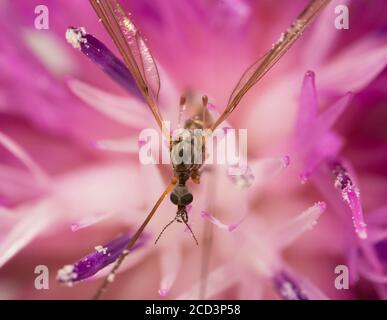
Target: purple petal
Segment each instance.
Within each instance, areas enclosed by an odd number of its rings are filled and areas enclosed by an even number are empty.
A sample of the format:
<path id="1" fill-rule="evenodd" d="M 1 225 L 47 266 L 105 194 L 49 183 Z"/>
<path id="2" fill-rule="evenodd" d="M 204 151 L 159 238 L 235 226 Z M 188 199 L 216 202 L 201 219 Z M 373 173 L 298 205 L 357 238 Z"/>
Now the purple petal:
<path id="1" fill-rule="evenodd" d="M 327 159 L 336 157 L 341 149 L 343 145 L 343 139 L 338 135 L 332 131 L 326 134 L 317 141 L 313 151 L 312 151 L 307 155 L 305 157 L 303 169 L 300 176 L 301 183 L 305 183 L 309 178 L 315 170 L 323 161 Z"/>
<path id="2" fill-rule="evenodd" d="M 334 0 L 327 6 L 326 10 L 322 10 L 320 17 L 316 20 L 315 25 L 313 28 L 313 36 L 308 39 L 304 40 L 306 43 L 305 49 L 303 54 L 305 63 L 309 66 L 315 67 L 320 65 L 329 58 L 329 56 L 337 43 L 339 37 L 341 33 L 337 30 L 332 22 L 337 16 L 335 12 L 335 7 L 339 5 L 348 5 L 352 0 Z M 324 41 L 320 41 L 323 37 Z"/>
<path id="3" fill-rule="evenodd" d="M 293 272 L 290 273 L 288 269 L 288 271 L 281 271 L 277 272 L 273 278 L 274 285 L 277 291 L 282 298 L 286 300 L 327 300 L 328 298 L 325 294 L 321 292 L 318 288 L 307 280 Z"/>
<path id="4" fill-rule="evenodd" d="M 381 241 L 376 244 L 375 243 L 375 248 L 378 254 L 379 258 L 385 261 L 387 261 L 387 240 L 383 241 Z"/>
<path id="5" fill-rule="evenodd" d="M 96 38 L 86 32 L 84 28 L 79 28 L 69 27 L 66 32 L 66 38 L 68 42 L 87 56 L 90 60 L 96 64 L 107 74 L 114 80 L 130 93 L 142 100 L 142 96 L 137 87 L 134 79 L 124 63 L 119 59 L 101 42 Z"/>
<path id="6" fill-rule="evenodd" d="M 367 239 L 367 227 L 364 221 L 363 213 L 361 204 L 360 199 L 360 193 L 358 187 L 354 183 L 347 169 L 343 166 L 341 162 L 333 160 L 329 162 L 329 166 L 331 170 L 335 180 L 335 187 L 341 191 L 341 195 L 344 201 L 347 203 L 351 210 L 355 230 L 360 239 Z"/>
<path id="7" fill-rule="evenodd" d="M 274 277 L 273 281 L 278 293 L 283 299 L 288 300 L 309 300 L 309 299 L 305 293 L 299 285 L 284 272 L 278 272 Z"/>
<path id="8" fill-rule="evenodd" d="M 316 122 L 317 117 L 318 105 L 316 88 L 315 83 L 315 74 L 311 71 L 307 71 L 304 77 L 301 92 L 298 115 L 297 123 L 296 128 L 296 138 L 298 143 L 302 143 L 309 140 L 307 138 L 311 130 Z"/>
<path id="9" fill-rule="evenodd" d="M 67 265 L 58 271 L 57 277 L 58 281 L 70 286 L 75 282 L 81 281 L 89 278 L 116 260 L 124 251 L 131 239 L 131 235 L 126 234 L 117 238 L 104 246 L 97 246 L 94 251 L 72 265 Z M 144 244 L 144 236 L 136 243 L 131 250 L 132 251 L 140 247 Z"/>
<path id="10" fill-rule="evenodd" d="M 387 64 L 387 46 L 384 38 L 376 37 L 364 37 L 364 39 L 358 41 L 347 49 L 343 50 L 340 54 L 336 55 L 332 61 L 319 72 L 320 78 L 320 84 L 325 90 L 334 92 L 338 94 L 342 94 L 349 91 L 356 92 L 361 91 L 383 71 Z"/>
<path id="11" fill-rule="evenodd" d="M 387 206 L 383 206 L 381 207 L 376 209 L 372 211 L 367 214 L 367 218 L 370 224 L 378 225 L 382 227 L 383 227 L 387 226 Z"/>
<path id="12" fill-rule="evenodd" d="M 336 122 L 346 109 L 353 97 L 353 93 L 348 93 L 331 106 L 318 115 L 318 104 L 316 92 L 314 72 L 308 71 L 305 76 L 302 87 L 299 112 L 297 123 L 295 138 L 295 146 L 299 151 L 303 158 L 304 163 L 302 171 L 300 174 L 301 182 L 304 183 L 323 160 L 336 157 L 342 146 L 342 141 L 341 137 L 334 133 L 332 129 Z"/>
<path id="13" fill-rule="evenodd" d="M 349 92 L 346 94 L 330 107 L 325 110 L 318 116 L 317 125 L 315 129 L 316 133 L 316 138 L 318 138 L 322 135 L 330 130 L 334 126 L 336 122 L 343 113 L 346 110 L 353 98 L 353 93 Z"/>

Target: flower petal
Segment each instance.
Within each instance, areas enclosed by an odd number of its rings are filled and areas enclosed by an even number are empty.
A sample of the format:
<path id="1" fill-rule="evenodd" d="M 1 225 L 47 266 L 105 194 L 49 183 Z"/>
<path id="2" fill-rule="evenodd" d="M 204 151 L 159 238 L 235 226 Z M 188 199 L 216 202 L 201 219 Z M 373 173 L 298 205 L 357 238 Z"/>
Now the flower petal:
<path id="1" fill-rule="evenodd" d="M 122 235 L 104 246 L 96 246 L 94 251 L 72 265 L 67 265 L 58 271 L 57 278 L 58 281 L 69 286 L 76 282 L 78 282 L 89 278 L 116 260 L 124 251 L 131 239 L 132 235 Z M 142 236 L 136 243 L 131 250 L 135 250 L 144 244 L 144 237 Z"/>
<path id="2" fill-rule="evenodd" d="M 302 86 L 300 99 L 299 106 L 298 117 L 296 127 L 296 139 L 297 143 L 302 143 L 309 140 L 307 138 L 311 131 L 314 127 L 317 118 L 318 106 L 317 93 L 315 83 L 315 75 L 313 71 L 307 71 L 304 77 Z"/>
<path id="3" fill-rule="evenodd" d="M 319 72 L 320 86 L 326 90 L 334 92 L 338 94 L 344 94 L 349 91 L 357 92 L 363 89 L 384 69 L 387 64 L 387 46 L 384 38 L 374 37 L 367 37 L 347 49 L 340 54 L 328 65 Z"/>
<path id="4" fill-rule="evenodd" d="M 28 200 L 34 199 L 42 195 L 47 191 L 41 186 L 37 185 L 35 180 L 31 179 L 30 174 L 24 170 L 16 169 L 10 166 L 0 165 L 0 204 L 8 206 L 12 206 L 21 202 Z"/>
<path id="5" fill-rule="evenodd" d="M 348 92 L 334 104 L 322 112 L 318 117 L 315 130 L 316 134 L 315 133 L 316 138 L 322 135 L 332 128 L 333 126 L 349 105 L 353 97 L 353 93 Z"/>
<path id="6" fill-rule="evenodd" d="M 102 140 L 98 141 L 96 145 L 98 149 L 115 152 L 133 154 L 137 154 L 139 150 L 139 146 L 140 142 L 136 139 L 132 137 L 127 137 L 129 138 L 120 139 L 116 139 Z"/>
<path id="7" fill-rule="evenodd" d="M 133 128 L 148 128 L 150 123 L 149 118 L 149 114 L 147 113 L 145 105 L 141 102 L 132 98 L 126 98 L 114 95 L 103 91 L 91 85 L 75 79 L 73 79 L 68 82 L 69 87 L 73 93 L 86 103 L 91 107 L 104 114 L 110 118 L 118 122 Z"/>
<path id="8" fill-rule="evenodd" d="M 337 157 L 337 156 L 343 145 L 343 139 L 338 135 L 332 131 L 327 133 L 317 140 L 312 152 L 311 150 L 305 157 L 302 172 L 301 170 L 300 177 L 301 183 L 306 183 L 315 170 L 321 163 L 327 159 Z"/>
<path id="9" fill-rule="evenodd" d="M 241 175 L 231 175 L 230 177 L 237 187 L 242 188 L 251 187 L 248 191 L 249 194 L 253 196 L 267 183 L 274 178 L 286 168 L 290 165 L 290 160 L 288 156 L 279 157 L 267 158 L 254 161 L 245 171 L 247 171 Z M 201 211 L 201 217 L 207 220 L 219 228 L 231 232 L 238 228 L 247 217 L 252 210 L 240 210 L 241 214 L 239 219 L 235 222 L 228 224 L 222 222 L 206 211 Z"/>
<path id="10" fill-rule="evenodd" d="M 41 167 L 29 156 L 26 151 L 8 136 L 0 132 L 0 145 L 2 145 L 11 153 L 25 165 L 34 176 L 38 182 L 47 187 L 50 183 L 50 179 Z"/>
<path id="11" fill-rule="evenodd" d="M 313 29 L 313 36 L 308 39 L 305 39 L 306 43 L 306 47 L 303 54 L 305 63 L 309 66 L 315 67 L 319 65 L 326 60 L 337 42 L 336 41 L 340 34 L 332 22 L 337 16 L 335 12 L 335 8 L 339 5 L 347 5 L 347 7 L 352 0 L 332 0 L 328 5 L 326 9 L 322 11 L 318 19 L 317 18 Z M 324 41 L 320 41 L 323 37 Z"/>
<path id="12" fill-rule="evenodd" d="M 290 272 L 281 271 L 276 273 L 273 279 L 277 291 L 283 299 L 288 300 L 327 300 L 328 298 L 316 287 L 308 281 L 295 276 L 294 274 L 290 275 Z"/>
<path id="13" fill-rule="evenodd" d="M 223 223 L 212 215 L 206 211 L 202 211 L 201 213 L 201 217 L 206 220 L 207 220 L 219 228 L 222 229 L 226 230 L 230 232 L 236 229 L 237 226 L 239 226 L 240 222 L 239 223 L 227 225 Z"/>
<path id="14" fill-rule="evenodd" d="M 74 232 L 88 227 L 96 224 L 100 222 L 108 219 L 112 217 L 114 213 L 109 212 L 108 213 L 96 214 L 88 216 L 83 217 L 82 219 L 77 222 L 71 224 L 71 230 Z"/>
<path id="15" fill-rule="evenodd" d="M 276 288 L 281 297 L 286 300 L 309 300 L 305 293 L 303 291 L 298 284 L 285 273 L 284 272 L 280 272 L 275 275 L 273 280 Z"/>
<path id="16" fill-rule="evenodd" d="M 387 275 L 381 274 L 370 270 L 362 264 L 360 264 L 359 267 L 361 274 L 366 278 L 371 281 L 376 283 L 387 284 Z"/>
<path id="17" fill-rule="evenodd" d="M 276 247 L 280 249 L 284 249 L 292 244 L 301 236 L 308 230 L 312 229 L 315 224 L 320 216 L 326 209 L 326 204 L 323 202 L 318 202 L 294 218 L 284 224 L 280 226 L 275 228 L 273 233 L 274 235 L 273 240 Z"/>
<path id="18" fill-rule="evenodd" d="M 359 238 L 363 240 L 367 238 L 367 226 L 364 219 L 361 202 L 360 201 L 360 192 L 358 187 L 354 183 L 352 178 L 347 170 L 340 161 L 330 161 L 329 166 L 331 170 L 335 180 L 335 187 L 341 191 L 341 195 L 343 199 L 347 204 L 351 210 L 354 227 L 357 234 Z"/>
<path id="19" fill-rule="evenodd" d="M 69 27 L 66 32 L 66 39 L 74 48 L 78 49 L 87 56 L 90 60 L 96 64 L 108 75 L 125 89 L 134 96 L 142 100 L 143 98 L 137 87 L 134 79 L 125 64 L 112 53 L 103 43 L 93 36 L 87 33 L 84 28 L 79 28 Z"/>
<path id="20" fill-rule="evenodd" d="M 218 268 L 210 273 L 207 278 L 207 288 L 206 299 L 210 298 L 222 292 L 231 286 L 238 281 L 239 274 L 229 265 L 227 265 Z M 178 300 L 185 300 L 198 299 L 199 297 L 201 285 L 201 281 L 199 281 L 195 284 L 188 290 L 176 298 Z"/>
<path id="21" fill-rule="evenodd" d="M 161 275 L 162 273 L 160 284 L 159 292 L 160 296 L 164 297 L 168 294 L 176 279 L 180 269 L 181 265 L 181 254 L 179 246 L 175 244 L 171 247 L 165 248 L 164 247 L 161 253 Z"/>
<path id="22" fill-rule="evenodd" d="M 285 169 L 290 165 L 290 156 L 281 156 L 279 157 L 275 157 L 265 158 L 253 161 L 249 164 L 252 171 L 254 178 L 254 182 L 252 186 L 252 189 L 256 190 L 262 187 L 271 180 L 278 176 Z"/>
<path id="23" fill-rule="evenodd" d="M 9 230 L 1 234 L 0 239 L 0 268 L 24 247 L 34 238 L 50 225 L 55 216 L 51 201 L 47 200 L 48 201 L 41 202 L 37 205 L 25 207 L 21 208 L 19 213 L 23 213 L 22 217 L 13 221 L 11 227 L 7 228 Z"/>
<path id="24" fill-rule="evenodd" d="M 382 226 L 386 226 L 387 224 L 387 207 L 385 206 L 376 209 L 372 211 L 367 213 L 367 221 L 371 224 Z"/>

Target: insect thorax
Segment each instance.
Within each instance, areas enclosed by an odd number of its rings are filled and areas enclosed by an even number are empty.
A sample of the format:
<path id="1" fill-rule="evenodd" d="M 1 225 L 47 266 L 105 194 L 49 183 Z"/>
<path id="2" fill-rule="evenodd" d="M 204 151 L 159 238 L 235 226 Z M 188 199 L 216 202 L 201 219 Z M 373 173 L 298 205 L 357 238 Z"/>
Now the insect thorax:
<path id="1" fill-rule="evenodd" d="M 193 120 L 188 120 L 185 125 L 184 129 L 180 130 L 172 142 L 171 153 L 171 160 L 174 170 L 175 176 L 179 179 L 179 183 L 184 183 L 190 178 L 196 179 L 199 174 L 199 170 L 202 166 L 205 159 L 205 147 L 202 127 L 200 123 L 197 123 Z"/>

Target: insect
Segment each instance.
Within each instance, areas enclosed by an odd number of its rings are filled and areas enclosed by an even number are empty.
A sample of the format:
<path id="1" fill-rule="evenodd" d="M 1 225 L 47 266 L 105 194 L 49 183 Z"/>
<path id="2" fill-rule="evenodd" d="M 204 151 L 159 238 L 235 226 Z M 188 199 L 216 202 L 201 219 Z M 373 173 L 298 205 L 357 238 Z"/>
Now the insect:
<path id="1" fill-rule="evenodd" d="M 165 226 L 154 243 L 156 244 L 165 230 L 174 222 L 184 223 L 193 236 L 197 245 L 198 242 L 188 222 L 187 206 L 191 204 L 193 200 L 193 196 L 190 192 L 186 184 L 189 179 L 196 183 L 200 183 L 200 171 L 205 159 L 205 142 L 202 134 L 203 130 L 210 124 L 210 116 L 207 111 L 208 96 L 202 96 L 202 106 L 189 118 L 185 122 L 184 127 L 186 135 L 182 134 L 178 135 L 176 139 L 172 139 L 170 146 L 170 154 L 172 162 L 174 175 L 177 180 L 177 184 L 171 194 L 170 199 L 173 204 L 177 206 L 177 213 L 175 218 Z M 187 101 L 187 97 L 181 96 L 180 103 L 179 124 L 182 120 L 181 117 Z"/>
<path id="2" fill-rule="evenodd" d="M 186 137 L 180 136 L 174 139 L 163 124 L 163 119 L 158 106 L 158 96 L 160 88 L 160 79 L 156 64 L 150 51 L 140 33 L 123 9 L 117 0 L 90 0 L 91 4 L 120 52 L 126 66 L 132 75 L 159 128 L 169 143 L 174 176 L 142 224 L 132 238 L 126 249 L 116 261 L 114 266 L 96 293 L 94 298 L 98 299 L 109 284 L 109 279 L 114 276 L 123 261 L 165 198 L 170 194 L 170 199 L 177 207 L 176 217 L 162 230 L 156 242 L 168 226 L 175 221 L 185 224 L 191 232 L 197 244 L 196 238 L 188 224 L 187 206 L 194 200 L 186 184 L 189 179 L 196 183 L 200 181 L 200 170 L 202 165 L 191 161 L 176 161 L 186 146 L 195 145 L 192 154 L 188 153 L 189 160 L 200 150 L 205 155 L 205 136 L 197 137 L 193 132 L 197 129 L 201 130 L 209 128 L 213 131 L 230 116 L 246 93 L 269 71 L 290 48 L 302 34 L 305 29 L 331 0 L 311 0 L 291 25 L 289 29 L 282 34 L 280 38 L 269 51 L 245 71 L 231 94 L 226 107 L 219 117 L 213 121 L 207 117 L 205 110 L 208 100 L 204 95 L 202 99 L 202 113 L 198 112 L 184 122 L 184 127 L 190 134 Z M 182 109 L 187 100 L 182 96 L 179 107 Z"/>

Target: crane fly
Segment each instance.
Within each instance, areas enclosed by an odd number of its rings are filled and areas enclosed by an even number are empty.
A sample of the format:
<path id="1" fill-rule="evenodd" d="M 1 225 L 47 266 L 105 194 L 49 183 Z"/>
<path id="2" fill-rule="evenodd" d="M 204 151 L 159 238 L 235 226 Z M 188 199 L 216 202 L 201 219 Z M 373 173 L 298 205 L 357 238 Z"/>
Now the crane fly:
<path id="1" fill-rule="evenodd" d="M 89 0 L 96 13 L 113 40 L 145 101 L 162 133 L 166 137 L 169 144 L 174 176 L 142 224 L 132 238 L 126 249 L 116 261 L 114 266 L 95 294 L 94 299 L 98 299 L 104 291 L 115 274 L 123 261 L 130 251 L 147 225 L 151 220 L 164 199 L 170 194 L 170 199 L 177 208 L 176 216 L 161 232 L 156 242 L 167 227 L 175 221 L 185 224 L 191 232 L 197 244 L 196 239 L 188 223 L 187 207 L 194 199 L 186 184 L 188 180 L 198 183 L 200 179 L 200 170 L 203 164 L 197 164 L 190 161 L 177 163 L 174 159 L 187 145 L 196 145 L 192 152 L 200 151 L 204 158 L 206 141 L 204 136 L 199 139 L 192 133 L 196 130 L 210 129 L 214 131 L 220 124 L 226 120 L 237 107 L 244 96 L 280 59 L 291 47 L 330 0 L 311 0 L 288 29 L 282 34 L 280 38 L 267 53 L 246 70 L 232 92 L 225 109 L 214 122 L 205 110 L 209 99 L 203 95 L 201 109 L 185 121 L 184 128 L 191 133 L 188 138 L 180 136 L 173 138 L 163 124 L 163 119 L 158 106 L 158 97 L 160 89 L 160 78 L 154 58 L 137 28 L 126 13 L 117 0 Z M 183 96 L 180 101 L 180 112 L 184 107 L 187 99 Z M 189 155 L 192 161 L 193 154 Z"/>

